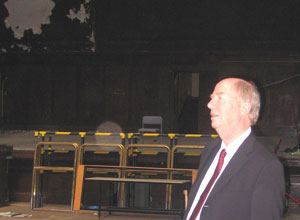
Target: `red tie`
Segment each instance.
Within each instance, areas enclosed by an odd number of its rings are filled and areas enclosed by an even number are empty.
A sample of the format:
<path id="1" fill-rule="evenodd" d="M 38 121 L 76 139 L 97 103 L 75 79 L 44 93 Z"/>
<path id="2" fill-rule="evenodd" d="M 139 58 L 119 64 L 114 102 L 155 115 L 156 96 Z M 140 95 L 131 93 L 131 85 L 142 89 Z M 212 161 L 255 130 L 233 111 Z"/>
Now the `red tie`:
<path id="1" fill-rule="evenodd" d="M 196 218 L 198 215 L 211 188 L 219 174 L 222 168 L 225 156 L 226 156 L 226 152 L 225 149 L 223 149 L 220 154 L 219 160 L 216 168 L 213 175 L 210 180 L 202 194 L 197 204 L 194 209 L 192 214 L 190 218 L 190 220 L 196 220 Z"/>

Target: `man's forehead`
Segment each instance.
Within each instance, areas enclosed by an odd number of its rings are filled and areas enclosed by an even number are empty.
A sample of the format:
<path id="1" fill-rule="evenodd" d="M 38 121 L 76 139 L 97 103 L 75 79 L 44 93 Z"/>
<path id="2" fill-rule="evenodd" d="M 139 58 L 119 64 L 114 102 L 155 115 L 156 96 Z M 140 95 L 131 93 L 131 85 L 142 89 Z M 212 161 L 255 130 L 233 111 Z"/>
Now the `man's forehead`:
<path id="1" fill-rule="evenodd" d="M 217 84 L 213 92 L 215 94 L 224 94 L 232 92 L 232 86 L 229 84 Z"/>
<path id="2" fill-rule="evenodd" d="M 219 91 L 219 92 L 214 91 L 210 96 L 211 98 L 216 96 L 218 97 L 222 96 L 221 97 L 229 96 L 227 97 L 231 96 L 230 93 L 226 92 Z"/>
<path id="3" fill-rule="evenodd" d="M 217 84 L 213 92 L 210 96 L 210 97 L 217 96 L 223 96 L 234 97 L 236 96 L 236 92 L 233 86 L 234 83 L 220 83 L 222 84 Z"/>

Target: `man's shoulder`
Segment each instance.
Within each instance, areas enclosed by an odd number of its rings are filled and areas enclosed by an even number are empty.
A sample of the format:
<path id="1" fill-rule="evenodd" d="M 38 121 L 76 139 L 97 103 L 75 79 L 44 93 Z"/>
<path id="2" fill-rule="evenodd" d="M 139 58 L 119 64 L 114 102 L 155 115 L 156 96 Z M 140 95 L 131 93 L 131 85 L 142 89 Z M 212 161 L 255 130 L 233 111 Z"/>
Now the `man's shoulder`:
<path id="1" fill-rule="evenodd" d="M 215 137 L 217 138 L 212 138 L 212 140 L 211 140 L 206 144 L 205 145 L 205 151 L 210 151 L 214 149 L 215 149 L 215 148 L 220 146 L 222 141 L 219 137 Z"/>
<path id="2" fill-rule="evenodd" d="M 253 134 L 252 133 L 250 138 L 253 138 L 253 145 L 254 153 L 258 159 L 259 157 L 260 159 L 265 161 L 268 160 L 279 160 L 275 153 L 273 152 L 273 148 L 260 137 L 257 137 Z"/>

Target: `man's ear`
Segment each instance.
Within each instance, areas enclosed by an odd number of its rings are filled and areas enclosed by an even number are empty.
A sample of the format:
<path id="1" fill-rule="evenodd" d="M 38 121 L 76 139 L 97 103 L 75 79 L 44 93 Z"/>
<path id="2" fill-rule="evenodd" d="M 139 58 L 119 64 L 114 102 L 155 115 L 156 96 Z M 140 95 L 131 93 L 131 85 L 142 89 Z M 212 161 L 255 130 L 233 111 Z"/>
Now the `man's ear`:
<path id="1" fill-rule="evenodd" d="M 242 103 L 241 107 L 241 111 L 242 115 L 248 114 L 250 111 L 250 104 L 247 102 L 243 102 L 245 103 Z"/>

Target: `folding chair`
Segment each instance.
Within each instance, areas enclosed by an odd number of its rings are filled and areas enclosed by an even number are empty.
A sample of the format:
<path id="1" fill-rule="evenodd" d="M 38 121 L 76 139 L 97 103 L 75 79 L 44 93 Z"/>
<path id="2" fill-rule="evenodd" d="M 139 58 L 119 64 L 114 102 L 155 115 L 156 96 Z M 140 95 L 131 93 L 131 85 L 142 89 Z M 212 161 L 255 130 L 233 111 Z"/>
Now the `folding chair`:
<path id="1" fill-rule="evenodd" d="M 143 116 L 142 123 L 142 128 L 138 129 L 139 133 L 162 133 L 162 117 L 160 116 Z"/>

